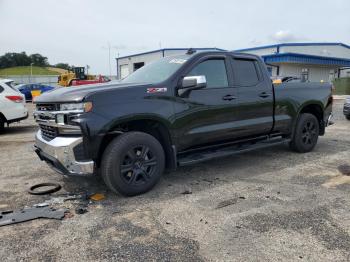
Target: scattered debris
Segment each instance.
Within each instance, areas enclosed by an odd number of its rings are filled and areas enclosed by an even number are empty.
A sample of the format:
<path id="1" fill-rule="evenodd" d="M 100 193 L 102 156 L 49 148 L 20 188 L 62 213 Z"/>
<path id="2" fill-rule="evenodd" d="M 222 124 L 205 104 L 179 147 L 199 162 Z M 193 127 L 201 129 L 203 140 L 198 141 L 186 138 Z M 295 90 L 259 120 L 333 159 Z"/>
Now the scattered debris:
<path id="1" fill-rule="evenodd" d="M 44 207 L 49 206 L 49 204 L 45 202 L 43 203 L 39 203 L 34 205 L 34 207 Z"/>
<path id="2" fill-rule="evenodd" d="M 76 200 L 85 200 L 84 196 L 80 195 L 70 195 L 69 193 L 69 195 L 54 197 L 50 199 L 45 201 L 45 203 L 50 204 L 62 204 L 67 201 Z"/>
<path id="3" fill-rule="evenodd" d="M 21 209 L 17 211 L 9 211 L 1 212 L 0 215 L 0 226 L 3 226 L 12 224 L 19 223 L 36 219 L 41 218 L 57 219 L 60 220 L 65 216 L 65 213 L 69 210 L 65 209 L 61 209 L 57 210 L 53 208 L 46 206 L 44 207 L 36 207 Z"/>
<path id="4" fill-rule="evenodd" d="M 346 176 L 350 176 L 350 165 L 345 164 L 343 165 L 338 166 L 338 168 L 339 172 Z"/>
<path id="5" fill-rule="evenodd" d="M 28 193 L 34 195 L 41 195 L 50 194 L 58 191 L 62 188 L 60 184 L 56 183 L 52 183 L 48 182 L 50 183 L 42 183 L 34 185 L 29 188 Z M 41 187 L 49 187 L 49 189 L 39 191 L 34 189 L 40 188 Z"/>
<path id="6" fill-rule="evenodd" d="M 180 194 L 192 194 L 192 190 L 191 189 L 187 189 L 185 190 Z"/>
<path id="7" fill-rule="evenodd" d="M 271 197 L 267 195 L 267 196 L 264 197 L 268 199 Z"/>
<path id="8" fill-rule="evenodd" d="M 203 220 L 205 224 L 208 224 L 208 222 L 202 219 L 200 219 L 200 222 L 203 222 Z"/>
<path id="9" fill-rule="evenodd" d="M 90 199 L 96 201 L 100 201 L 104 199 L 105 199 L 105 195 L 100 193 L 97 193 L 92 195 L 91 194 Z"/>
<path id="10" fill-rule="evenodd" d="M 350 184 L 350 176 L 341 175 L 334 177 L 330 179 L 321 185 L 327 188 L 334 188 L 340 185 L 346 184 Z"/>
<path id="11" fill-rule="evenodd" d="M 88 212 L 87 208 L 84 206 L 80 206 L 79 208 L 78 206 L 75 210 L 76 214 L 84 214 Z"/>
<path id="12" fill-rule="evenodd" d="M 242 196 L 238 197 L 241 199 L 246 199 L 246 197 Z"/>
<path id="13" fill-rule="evenodd" d="M 166 222 L 167 226 L 168 225 L 172 224 L 170 222 Z"/>
<path id="14" fill-rule="evenodd" d="M 74 217 L 74 214 L 70 212 L 66 212 L 64 218 L 66 219 Z"/>
<path id="15" fill-rule="evenodd" d="M 234 199 L 230 199 L 222 201 L 217 205 L 216 209 L 218 209 L 226 207 L 230 205 L 236 204 L 237 203 L 237 199 L 235 197 Z"/>
<path id="16" fill-rule="evenodd" d="M 280 191 L 277 191 L 277 194 L 280 194 Z"/>

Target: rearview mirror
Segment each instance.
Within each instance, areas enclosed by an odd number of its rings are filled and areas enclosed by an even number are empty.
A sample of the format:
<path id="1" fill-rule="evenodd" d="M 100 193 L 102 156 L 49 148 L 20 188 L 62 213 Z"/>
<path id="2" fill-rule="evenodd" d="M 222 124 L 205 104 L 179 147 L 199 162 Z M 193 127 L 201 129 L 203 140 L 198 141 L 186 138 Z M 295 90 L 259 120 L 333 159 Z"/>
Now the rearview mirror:
<path id="1" fill-rule="evenodd" d="M 206 81 L 206 77 L 203 75 L 199 76 L 187 76 L 183 78 L 181 87 L 180 88 L 180 89 L 184 89 L 191 90 L 200 89 L 206 87 L 207 82 Z"/>

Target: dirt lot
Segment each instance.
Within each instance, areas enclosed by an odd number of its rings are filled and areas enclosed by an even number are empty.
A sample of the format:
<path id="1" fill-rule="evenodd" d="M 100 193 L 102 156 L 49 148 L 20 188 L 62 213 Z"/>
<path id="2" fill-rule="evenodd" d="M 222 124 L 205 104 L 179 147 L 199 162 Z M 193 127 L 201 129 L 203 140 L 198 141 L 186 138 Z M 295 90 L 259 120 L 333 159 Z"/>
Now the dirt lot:
<path id="1" fill-rule="evenodd" d="M 0 227 L 0 261 L 111 261 L 150 261 L 287 261 L 350 261 L 350 176 L 344 176 L 336 169 L 339 165 L 350 164 L 350 121 L 346 121 L 341 112 L 343 101 L 338 101 L 334 107 L 336 124 L 328 128 L 326 136 L 321 137 L 314 152 L 306 154 L 291 153 L 286 146 L 280 146 L 213 161 L 179 170 L 165 175 L 157 187 L 146 195 L 130 198 L 125 198 L 109 193 L 99 178 L 65 178 L 55 173 L 36 157 L 32 149 L 36 128 L 32 118 L 12 126 L 0 138 L 0 211 L 16 209 L 42 202 L 67 192 L 106 193 L 106 200 L 89 203 L 86 214 L 74 214 L 81 201 L 68 201 L 53 206 L 70 208 L 73 217 L 57 220 L 40 219 L 15 225 Z M 63 186 L 62 190 L 49 196 L 34 196 L 27 193 L 28 187 L 36 183 L 49 181 L 59 182 Z M 193 194 L 180 194 L 188 189 Z"/>

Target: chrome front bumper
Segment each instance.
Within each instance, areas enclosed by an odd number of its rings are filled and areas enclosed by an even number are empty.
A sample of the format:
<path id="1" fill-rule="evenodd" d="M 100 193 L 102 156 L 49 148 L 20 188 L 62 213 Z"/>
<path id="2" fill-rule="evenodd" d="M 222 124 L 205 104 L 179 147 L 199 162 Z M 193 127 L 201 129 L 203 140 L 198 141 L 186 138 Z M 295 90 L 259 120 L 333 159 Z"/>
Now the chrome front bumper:
<path id="1" fill-rule="evenodd" d="M 94 172 L 94 161 L 76 161 L 74 153 L 73 148 L 81 143 L 82 143 L 82 137 L 57 137 L 50 141 L 44 140 L 42 136 L 40 129 L 36 135 L 35 146 L 35 152 L 38 154 L 39 158 L 49 164 L 49 166 L 55 170 L 55 171 L 65 175 L 92 175 Z"/>

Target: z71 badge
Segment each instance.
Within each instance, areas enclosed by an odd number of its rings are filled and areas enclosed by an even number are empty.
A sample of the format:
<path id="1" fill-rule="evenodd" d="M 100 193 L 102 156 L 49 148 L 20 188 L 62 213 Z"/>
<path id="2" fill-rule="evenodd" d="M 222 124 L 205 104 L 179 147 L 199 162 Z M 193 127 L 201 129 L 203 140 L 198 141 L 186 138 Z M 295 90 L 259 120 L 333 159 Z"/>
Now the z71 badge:
<path id="1" fill-rule="evenodd" d="M 163 88 L 147 88 L 147 93 L 160 93 L 167 92 L 167 88 L 165 87 Z"/>

